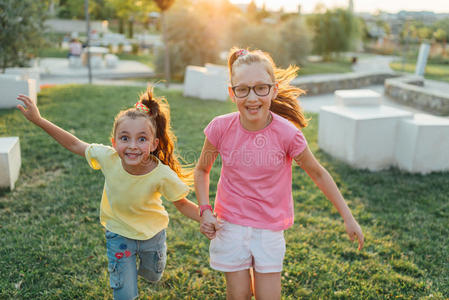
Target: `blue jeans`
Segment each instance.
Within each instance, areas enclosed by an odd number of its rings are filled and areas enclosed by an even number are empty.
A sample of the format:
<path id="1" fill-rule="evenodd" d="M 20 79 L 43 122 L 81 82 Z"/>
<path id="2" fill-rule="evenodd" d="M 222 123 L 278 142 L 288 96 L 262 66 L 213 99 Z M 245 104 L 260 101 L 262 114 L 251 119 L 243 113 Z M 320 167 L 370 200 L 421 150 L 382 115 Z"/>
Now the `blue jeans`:
<path id="1" fill-rule="evenodd" d="M 137 279 L 137 274 L 152 282 L 156 282 L 161 278 L 166 265 L 166 233 L 164 229 L 150 239 L 146 240 L 137 240 L 129 239 L 118 234 L 106 230 L 106 240 L 108 263 L 108 269 L 110 276 L 110 285 L 113 290 L 114 299 L 121 300 L 134 299 L 138 296 Z M 136 259 L 138 255 L 140 259 L 139 269 L 137 270 Z"/>

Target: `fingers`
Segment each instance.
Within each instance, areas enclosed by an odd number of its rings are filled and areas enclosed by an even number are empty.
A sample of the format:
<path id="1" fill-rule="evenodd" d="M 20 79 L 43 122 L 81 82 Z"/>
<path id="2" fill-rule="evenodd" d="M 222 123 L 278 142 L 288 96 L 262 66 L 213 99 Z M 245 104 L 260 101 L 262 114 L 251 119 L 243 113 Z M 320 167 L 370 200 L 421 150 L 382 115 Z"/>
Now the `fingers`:
<path id="1" fill-rule="evenodd" d="M 358 250 L 361 250 L 363 248 L 364 242 L 364 237 L 362 232 L 354 231 L 348 234 L 351 241 L 354 242 L 356 239 L 357 237 L 358 245 Z"/>
<path id="2" fill-rule="evenodd" d="M 23 113 L 25 113 L 26 110 L 24 106 L 19 104 L 20 105 L 15 106 Z"/>
<path id="3" fill-rule="evenodd" d="M 358 240 L 358 244 L 359 244 L 358 250 L 361 250 L 363 248 L 364 244 L 364 237 L 362 233 L 360 232 L 357 236 Z"/>
<path id="4" fill-rule="evenodd" d="M 25 103 L 25 104 L 33 102 L 32 101 L 28 96 L 21 94 L 19 94 L 17 98 L 19 100 Z"/>

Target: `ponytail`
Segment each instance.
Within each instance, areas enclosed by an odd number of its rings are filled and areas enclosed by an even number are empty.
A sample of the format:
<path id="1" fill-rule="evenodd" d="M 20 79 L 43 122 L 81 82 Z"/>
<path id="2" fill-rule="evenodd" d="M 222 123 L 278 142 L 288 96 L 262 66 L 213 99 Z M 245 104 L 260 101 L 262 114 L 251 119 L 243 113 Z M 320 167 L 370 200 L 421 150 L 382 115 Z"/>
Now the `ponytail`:
<path id="1" fill-rule="evenodd" d="M 286 69 L 277 68 L 272 58 L 268 53 L 258 50 L 251 51 L 234 47 L 229 51 L 228 64 L 231 85 L 235 68 L 243 64 L 262 63 L 264 64 L 267 72 L 269 74 L 273 81 L 278 83 L 278 93 L 275 99 L 272 100 L 270 108 L 271 111 L 285 118 L 294 124 L 297 128 L 303 128 L 307 126 L 308 121 L 305 117 L 302 109 L 299 104 L 297 99 L 300 95 L 305 94 L 305 91 L 297 87 L 291 85 L 290 83 L 297 75 L 297 71 L 300 69 L 296 66 L 290 66 Z"/>

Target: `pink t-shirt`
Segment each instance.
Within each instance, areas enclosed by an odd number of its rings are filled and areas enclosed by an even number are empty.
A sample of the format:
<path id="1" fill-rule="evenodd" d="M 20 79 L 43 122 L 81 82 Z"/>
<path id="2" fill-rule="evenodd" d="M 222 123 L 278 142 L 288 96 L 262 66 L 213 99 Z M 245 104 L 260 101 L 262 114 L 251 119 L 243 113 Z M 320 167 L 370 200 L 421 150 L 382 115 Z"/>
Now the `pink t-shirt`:
<path id="1" fill-rule="evenodd" d="M 235 224 L 273 230 L 283 230 L 289 228 L 293 223 L 294 218 L 292 192 L 292 159 L 301 153 L 307 147 L 307 142 L 301 131 L 290 122 L 277 114 L 271 113 L 273 118 L 271 123 L 260 131 L 249 131 L 243 128 L 239 119 L 239 111 L 214 118 L 204 130 L 206 137 L 218 150 L 222 159 L 222 166 L 221 173 L 217 188 L 214 210 L 218 217 Z"/>

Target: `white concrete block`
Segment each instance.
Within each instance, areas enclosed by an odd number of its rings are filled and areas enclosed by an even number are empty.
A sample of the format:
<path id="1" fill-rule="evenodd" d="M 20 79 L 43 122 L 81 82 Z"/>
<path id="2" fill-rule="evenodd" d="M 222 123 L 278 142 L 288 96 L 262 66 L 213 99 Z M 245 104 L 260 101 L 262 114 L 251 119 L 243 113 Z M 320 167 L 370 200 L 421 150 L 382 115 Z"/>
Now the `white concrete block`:
<path id="1" fill-rule="evenodd" d="M 206 74 L 207 71 L 206 68 L 197 66 L 187 66 L 186 69 L 184 83 L 184 88 L 183 95 L 189 97 L 199 97 L 200 95 L 201 90 L 203 87 Z"/>
<path id="2" fill-rule="evenodd" d="M 395 156 L 398 167 L 409 172 L 425 174 L 434 171 L 449 171 L 449 119 L 425 114 L 415 114 L 414 119 L 405 119 L 400 121 L 398 129 L 398 134 L 395 152 Z"/>
<path id="3" fill-rule="evenodd" d="M 104 65 L 102 56 L 100 55 L 92 55 L 92 53 L 90 59 L 91 67 L 94 68 L 103 68 Z"/>
<path id="4" fill-rule="evenodd" d="M 10 75 L 19 75 L 21 80 L 34 79 L 35 81 L 35 90 L 38 92 L 36 93 L 40 92 L 40 73 L 39 68 L 35 67 L 29 68 L 23 68 L 16 67 L 12 68 L 8 68 L 5 70 L 5 74 Z"/>
<path id="5" fill-rule="evenodd" d="M 20 79 L 20 76 L 16 75 L 0 75 L 0 109 L 5 108 L 14 108 L 18 104 L 23 103 L 15 99 L 19 94 L 23 94 L 29 96 L 37 104 L 37 93 L 36 80 L 32 79 Z"/>
<path id="6" fill-rule="evenodd" d="M 209 63 L 207 63 L 206 62 L 205 67 L 208 73 L 216 73 L 220 74 L 224 77 L 227 77 L 228 75 L 228 70 L 226 66 L 213 64 Z"/>
<path id="7" fill-rule="evenodd" d="M 21 164 L 21 159 L 19 139 L 18 137 L 0 137 L 0 187 L 8 187 L 12 190 L 14 189 L 15 183 L 19 176 Z"/>
<path id="8" fill-rule="evenodd" d="M 69 62 L 69 67 L 72 68 L 81 68 L 82 66 L 82 61 L 81 56 L 71 56 L 68 58 Z"/>
<path id="9" fill-rule="evenodd" d="M 106 54 L 105 57 L 105 63 L 107 68 L 113 68 L 117 67 L 118 62 L 119 60 L 118 56 L 117 56 L 113 54 Z"/>
<path id="10" fill-rule="evenodd" d="M 381 95 L 373 90 L 367 89 L 353 89 L 349 90 L 338 90 L 334 92 L 336 103 L 336 105 L 347 106 L 362 106 L 366 105 L 371 106 L 376 106 L 381 105 Z"/>
<path id="11" fill-rule="evenodd" d="M 200 90 L 200 99 L 209 99 L 216 100 L 225 101 L 229 98 L 228 87 L 228 82 L 227 77 L 220 72 L 214 72 L 210 73 L 206 73 L 203 84 Z"/>
<path id="12" fill-rule="evenodd" d="M 374 171 L 390 167 L 395 164 L 395 144 L 397 137 L 397 128 L 400 120 L 406 118 L 412 118 L 412 113 L 396 108 L 380 105 L 382 106 L 325 106 L 320 109 L 319 120 L 318 143 L 320 148 L 331 155 L 346 162 L 356 168 L 367 169 Z"/>

